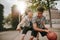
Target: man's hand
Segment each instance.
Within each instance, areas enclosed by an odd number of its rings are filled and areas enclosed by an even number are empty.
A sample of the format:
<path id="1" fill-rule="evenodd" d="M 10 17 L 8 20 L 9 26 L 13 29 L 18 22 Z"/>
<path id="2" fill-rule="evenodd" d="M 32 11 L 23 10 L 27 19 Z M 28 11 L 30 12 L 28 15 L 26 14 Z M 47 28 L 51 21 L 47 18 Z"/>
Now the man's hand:
<path id="1" fill-rule="evenodd" d="M 52 31 L 49 30 L 43 30 L 48 33 Z"/>
<path id="2" fill-rule="evenodd" d="M 16 30 L 20 32 L 21 30 L 20 26 L 19 28 L 18 26 Z"/>

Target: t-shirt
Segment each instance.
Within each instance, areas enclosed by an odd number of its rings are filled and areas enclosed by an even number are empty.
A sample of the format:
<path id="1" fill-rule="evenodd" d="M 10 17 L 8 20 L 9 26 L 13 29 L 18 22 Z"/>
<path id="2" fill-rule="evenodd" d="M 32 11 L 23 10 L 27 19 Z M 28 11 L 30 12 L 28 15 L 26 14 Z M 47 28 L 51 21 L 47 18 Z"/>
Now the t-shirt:
<path id="1" fill-rule="evenodd" d="M 25 19 L 24 26 L 29 27 L 33 26 L 32 25 L 32 23 L 33 19 L 32 21 L 33 17 L 32 17 L 31 21 L 28 16 L 28 15 L 23 18 Z"/>
<path id="2" fill-rule="evenodd" d="M 38 18 L 36 15 L 33 19 L 33 23 L 37 23 L 37 26 L 40 28 L 45 28 L 42 23 L 42 22 L 47 20 L 46 19 L 43 15 L 41 18 Z"/>

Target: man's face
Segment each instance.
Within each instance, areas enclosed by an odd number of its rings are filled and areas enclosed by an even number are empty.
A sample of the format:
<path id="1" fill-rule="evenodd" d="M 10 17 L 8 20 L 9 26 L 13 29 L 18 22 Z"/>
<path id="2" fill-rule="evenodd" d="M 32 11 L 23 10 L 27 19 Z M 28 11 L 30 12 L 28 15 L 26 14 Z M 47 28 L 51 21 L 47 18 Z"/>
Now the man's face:
<path id="1" fill-rule="evenodd" d="M 28 16 L 31 17 L 33 16 L 33 13 L 32 12 L 28 12 Z"/>
<path id="2" fill-rule="evenodd" d="M 38 10 L 37 14 L 38 12 L 38 17 L 41 17 L 43 13 L 44 12 L 39 12 Z"/>

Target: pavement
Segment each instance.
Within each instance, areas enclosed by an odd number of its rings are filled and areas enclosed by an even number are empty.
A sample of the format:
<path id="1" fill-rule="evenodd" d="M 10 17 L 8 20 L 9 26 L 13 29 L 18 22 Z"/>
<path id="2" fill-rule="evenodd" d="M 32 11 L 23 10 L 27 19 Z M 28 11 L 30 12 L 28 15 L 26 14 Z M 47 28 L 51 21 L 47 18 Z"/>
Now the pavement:
<path id="1" fill-rule="evenodd" d="M 52 24 L 52 28 L 60 28 L 60 24 Z M 48 28 L 50 28 L 50 24 L 48 24 L 44 25 Z"/>
<path id="2" fill-rule="evenodd" d="M 22 32 L 21 34 L 22 30 L 20 33 L 17 31 L 3 31 L 5 32 L 0 32 L 0 40 L 21 40 Z M 59 29 L 51 28 L 53 29 L 49 29 L 57 33 L 58 39 L 56 40 L 60 40 L 60 29 Z M 29 40 L 29 39 L 31 35 L 31 31 L 28 31 L 28 32 L 25 37 L 25 40 Z M 46 36 L 44 37 L 42 37 L 39 33 L 39 40 L 48 40 Z M 33 39 L 36 40 L 36 38 Z"/>

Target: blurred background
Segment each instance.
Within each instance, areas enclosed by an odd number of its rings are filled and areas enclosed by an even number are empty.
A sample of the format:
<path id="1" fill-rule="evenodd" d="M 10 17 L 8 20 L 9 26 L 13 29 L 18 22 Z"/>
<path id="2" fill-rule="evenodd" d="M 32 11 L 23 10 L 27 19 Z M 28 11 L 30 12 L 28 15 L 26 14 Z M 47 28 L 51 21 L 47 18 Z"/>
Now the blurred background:
<path id="1" fill-rule="evenodd" d="M 57 34 L 58 35 L 58 39 L 57 40 L 60 40 L 60 1 L 59 0 L 0 0 L 0 40 L 13 40 L 12 38 L 13 38 L 16 34 L 18 34 L 18 32 L 14 30 L 16 30 L 16 28 L 18 24 L 21 20 L 26 15 L 25 12 L 29 8 L 33 11 L 34 16 L 36 16 L 36 9 L 38 6 L 41 6 L 45 8 L 45 10 L 43 14 L 46 17 L 46 25 L 45 25 L 47 28 L 49 28 L 50 30 L 55 31 Z M 47 38 L 45 37 L 44 38 L 40 37 L 40 40 L 47 40 Z M 29 33 L 31 33 L 31 32 L 28 32 L 28 34 L 27 35 L 31 35 Z M 19 37 L 16 38 L 15 40 L 17 40 L 17 39 L 19 40 Z M 25 39 L 25 40 L 28 40 L 28 39 Z M 28 36 L 27 36 L 28 37 Z"/>

